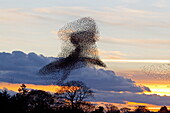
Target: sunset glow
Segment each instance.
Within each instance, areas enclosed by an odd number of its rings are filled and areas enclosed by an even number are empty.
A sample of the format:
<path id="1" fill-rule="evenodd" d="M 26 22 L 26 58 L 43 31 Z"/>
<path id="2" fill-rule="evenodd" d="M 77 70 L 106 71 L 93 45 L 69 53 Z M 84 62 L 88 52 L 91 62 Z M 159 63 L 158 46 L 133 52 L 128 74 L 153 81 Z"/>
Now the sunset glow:
<path id="1" fill-rule="evenodd" d="M 75 85 L 67 87 L 67 83 L 73 81 L 79 81 L 94 92 L 94 99 L 86 98 L 97 106 L 111 103 L 119 108 L 128 107 L 133 111 L 137 106 L 145 106 L 151 111 L 157 112 L 162 106 L 167 106 L 170 111 L 170 9 L 170 0 L 84 0 L 75 0 L 71 1 L 67 0 L 0 0 L 0 92 L 6 89 L 12 95 L 16 93 L 22 84 L 25 84 L 28 90 L 42 90 L 52 94 L 63 91 L 64 87 L 74 91 L 78 89 Z"/>
<path id="2" fill-rule="evenodd" d="M 136 109 L 135 108 L 135 107 L 140 106 L 146 106 L 149 110 L 154 111 L 155 111 L 155 112 L 159 110 L 161 106 L 158 106 L 150 104 L 145 103 L 129 102 L 127 100 L 126 104 L 111 103 L 105 102 L 91 102 L 98 105 L 99 106 L 104 106 L 106 104 L 112 104 L 116 106 L 123 107 L 127 107 L 131 109 L 132 110 Z M 157 88 L 156 86 L 152 85 L 145 85 L 148 86 L 151 90 L 151 92 L 144 92 L 144 94 L 155 94 L 163 96 L 166 95 L 166 96 L 170 96 L 170 90 L 168 88 L 164 88 L 168 85 L 161 85 L 159 86 L 165 89 Z M 58 90 L 59 90 L 61 86 L 49 85 L 40 85 L 26 84 L 27 88 L 30 89 L 34 89 L 41 90 L 49 92 L 54 93 Z M 0 84 L 0 89 L 8 88 L 6 89 L 11 90 L 15 92 L 18 92 L 18 88 L 22 85 L 20 84 L 14 84 L 2 82 Z M 170 106 L 168 106 L 166 107 L 170 108 Z"/>
<path id="3" fill-rule="evenodd" d="M 126 102 L 126 104 L 110 103 L 106 102 L 91 102 L 93 103 L 99 105 L 97 106 L 101 106 L 105 107 L 105 104 L 112 104 L 116 106 L 119 106 L 119 109 L 125 107 L 127 107 L 131 109 L 130 111 L 136 110 L 134 109 L 138 106 L 146 106 L 148 110 L 149 109 L 151 111 L 152 111 L 156 112 L 160 110 L 161 106 L 154 105 L 145 103 L 129 102 Z M 170 106 L 167 106 L 167 108 L 170 108 Z"/>
<path id="4" fill-rule="evenodd" d="M 133 111 L 137 106 L 145 106 L 151 111 L 155 111 L 155 112 L 159 111 L 159 110 L 161 106 L 154 105 L 150 104 L 142 103 L 131 102 L 127 102 L 127 105 L 132 106 L 130 107 Z M 170 106 L 166 106 L 169 108 L 170 108 Z"/>
<path id="5" fill-rule="evenodd" d="M 34 89 L 41 90 L 54 93 L 59 89 L 60 89 L 60 86 L 50 85 L 38 85 L 28 84 L 24 84 L 26 85 L 28 89 Z M 8 83 L 0 82 L 0 89 L 7 88 L 9 90 L 11 90 L 15 92 L 18 92 L 18 90 L 21 85 L 22 84 L 14 84 Z"/>
<path id="6" fill-rule="evenodd" d="M 103 61 L 108 62 L 125 62 L 138 63 L 170 63 L 170 60 L 118 60 L 106 59 L 102 59 Z"/>
<path id="7" fill-rule="evenodd" d="M 170 91 L 169 84 L 145 84 L 144 82 L 145 86 L 146 86 L 150 88 L 151 92 L 143 92 L 146 94 L 156 94 L 162 96 L 170 96 Z"/>

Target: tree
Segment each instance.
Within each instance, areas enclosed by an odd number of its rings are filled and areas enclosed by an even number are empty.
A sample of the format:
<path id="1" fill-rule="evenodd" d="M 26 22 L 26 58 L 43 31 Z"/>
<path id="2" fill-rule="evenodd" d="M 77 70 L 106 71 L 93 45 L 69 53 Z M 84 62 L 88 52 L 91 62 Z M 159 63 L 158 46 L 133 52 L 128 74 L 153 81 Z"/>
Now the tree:
<path id="1" fill-rule="evenodd" d="M 12 96 L 11 99 L 11 106 L 12 104 L 11 108 L 14 112 L 15 110 L 15 113 L 26 113 L 27 111 L 28 104 L 27 101 L 27 95 L 29 91 L 26 87 L 25 83 L 24 85 L 23 83 L 18 90 L 18 93 Z"/>
<path id="2" fill-rule="evenodd" d="M 124 113 L 127 113 L 132 109 L 125 107 L 121 108 L 120 111 Z"/>
<path id="3" fill-rule="evenodd" d="M 95 105 L 94 105 L 89 102 L 82 102 L 80 106 L 80 107 L 85 113 L 89 113 L 93 111 L 94 111 L 95 107 Z"/>
<path id="4" fill-rule="evenodd" d="M 28 89 L 27 89 L 25 84 L 22 84 L 18 90 L 20 94 L 25 95 L 29 94 L 28 93 Z"/>
<path id="5" fill-rule="evenodd" d="M 148 113 L 149 111 L 146 106 L 139 106 L 135 109 L 135 113 Z"/>
<path id="6" fill-rule="evenodd" d="M 52 106 L 54 104 L 54 100 L 53 97 L 50 93 L 40 90 L 31 90 L 27 95 L 27 96 L 28 112 L 31 113 L 45 113 L 49 112 L 48 113 L 52 111 L 51 105 Z"/>
<path id="7" fill-rule="evenodd" d="M 164 106 L 160 108 L 159 113 L 168 113 L 168 110 L 166 106 Z M 169 111 L 169 113 L 170 113 L 170 112 Z"/>
<path id="8" fill-rule="evenodd" d="M 18 90 L 20 92 L 15 95 L 11 97 L 12 108 L 11 109 L 17 113 L 48 113 L 46 112 L 50 113 L 52 111 L 51 106 L 52 104 L 53 106 L 54 101 L 53 96 L 51 94 L 44 91 L 38 90 L 34 90 L 28 91 L 30 90 L 26 89 L 26 85 L 24 84 L 22 84 Z"/>
<path id="9" fill-rule="evenodd" d="M 106 104 L 105 107 L 106 105 L 107 112 L 105 113 L 120 113 L 120 110 L 118 109 L 119 108 L 111 104 Z"/>
<path id="10" fill-rule="evenodd" d="M 65 105 L 66 103 L 70 105 L 71 105 L 72 110 L 73 109 L 76 108 L 79 108 L 82 103 L 84 103 L 85 99 L 90 98 L 88 97 L 93 97 L 93 91 L 88 88 L 83 82 L 79 81 L 71 81 L 66 83 L 65 82 L 64 86 L 60 87 L 62 88 L 58 90 L 56 94 L 56 97 L 62 99 L 66 100 L 65 101 Z"/>
<path id="11" fill-rule="evenodd" d="M 4 91 L 3 89 L 1 93 L 0 91 L 0 111 L 3 113 L 9 113 L 10 111 L 10 109 L 9 109 L 11 105 L 10 100 L 11 96 L 8 94 L 6 89 L 4 89 Z"/>
<path id="12" fill-rule="evenodd" d="M 27 101 L 27 95 L 29 91 L 26 87 L 25 83 L 24 85 L 23 83 L 18 90 L 19 93 L 16 94 L 11 97 L 12 108 L 10 109 L 14 109 L 12 110 L 16 112 L 14 113 L 26 113 L 27 111 L 28 104 Z"/>
<path id="13" fill-rule="evenodd" d="M 104 113 L 104 108 L 101 106 L 100 106 L 96 109 L 95 110 L 95 111 L 90 112 L 92 113 Z"/>

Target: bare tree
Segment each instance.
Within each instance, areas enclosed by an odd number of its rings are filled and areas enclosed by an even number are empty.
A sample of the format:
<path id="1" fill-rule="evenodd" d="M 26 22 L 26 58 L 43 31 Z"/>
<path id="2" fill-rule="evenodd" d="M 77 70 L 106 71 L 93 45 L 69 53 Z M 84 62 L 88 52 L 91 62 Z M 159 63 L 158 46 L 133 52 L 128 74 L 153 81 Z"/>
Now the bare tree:
<path id="1" fill-rule="evenodd" d="M 86 99 L 90 97 L 93 97 L 93 91 L 84 84 L 83 82 L 79 81 L 72 81 L 65 83 L 64 86 L 60 87 L 62 88 L 58 90 L 56 94 L 56 97 L 61 99 L 65 100 L 65 104 L 67 104 L 71 105 L 71 107 L 72 109 L 76 107 L 76 108 L 80 107 L 80 105 L 84 104 L 85 100 Z"/>

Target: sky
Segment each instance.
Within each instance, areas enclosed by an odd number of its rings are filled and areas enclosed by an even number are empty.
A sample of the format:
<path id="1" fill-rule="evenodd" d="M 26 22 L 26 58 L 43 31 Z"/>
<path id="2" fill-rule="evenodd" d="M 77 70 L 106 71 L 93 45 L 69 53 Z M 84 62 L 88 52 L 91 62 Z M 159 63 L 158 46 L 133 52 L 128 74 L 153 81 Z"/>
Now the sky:
<path id="1" fill-rule="evenodd" d="M 3 52 L 9 53 L 11 55 L 18 54 L 12 51 L 21 51 L 27 56 L 30 52 L 34 52 L 38 56 L 41 54 L 47 57 L 57 57 L 57 56 L 61 49 L 61 41 L 56 34 L 58 30 L 67 23 L 83 17 L 90 17 L 94 18 L 98 26 L 100 33 L 100 39 L 97 43 L 99 51 L 100 58 L 107 64 L 107 68 L 103 70 L 110 70 L 114 71 L 115 75 L 119 77 L 123 77 L 125 80 L 128 79 L 135 81 L 135 85 L 142 85 L 150 88 L 151 92 L 145 92 L 145 94 L 149 94 L 170 95 L 169 85 L 170 83 L 170 42 L 170 0 L 104 0 L 73 0 L 69 1 L 63 0 L 12 0 L 0 0 L 0 50 L 1 56 L 0 62 L 2 63 L 2 58 L 7 59 L 3 57 L 4 53 Z M 9 82 L 7 77 L 5 78 L 1 76 L 0 82 Z M 6 69 L 5 65 L 0 63 L 0 71 L 5 71 L 2 69 Z M 37 68 L 50 61 L 46 59 L 43 63 L 38 64 Z M 12 68 L 7 68 L 8 71 L 17 71 L 19 70 Z M 21 65 L 18 61 L 16 65 Z M 15 82 L 19 84 L 19 81 Z M 24 66 L 25 59 L 23 63 Z M 127 99 L 127 101 L 131 102 Z"/>

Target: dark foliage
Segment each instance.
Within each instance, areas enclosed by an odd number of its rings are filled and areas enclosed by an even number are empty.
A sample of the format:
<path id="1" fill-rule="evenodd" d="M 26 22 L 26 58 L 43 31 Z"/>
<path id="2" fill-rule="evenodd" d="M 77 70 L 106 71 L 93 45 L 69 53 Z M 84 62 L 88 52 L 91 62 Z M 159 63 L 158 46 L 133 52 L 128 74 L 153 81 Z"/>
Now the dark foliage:
<path id="1" fill-rule="evenodd" d="M 3 113 L 52 113 L 52 111 L 55 111 L 50 106 L 54 104 L 54 100 L 51 94 L 44 91 L 38 90 L 33 90 L 29 91 L 27 90 L 25 85 L 23 84 L 22 84 L 18 91 L 20 92 L 13 96 L 8 95 L 6 90 L 5 90 L 1 93 L 0 94 L 0 112 Z"/>
<path id="2" fill-rule="evenodd" d="M 27 95 L 27 108 L 29 113 L 48 113 L 53 110 L 51 108 L 51 106 L 49 106 L 54 104 L 54 100 L 52 95 L 51 94 L 41 90 L 31 90 Z"/>
<path id="3" fill-rule="evenodd" d="M 71 97 L 69 98 L 75 100 L 73 101 L 70 100 L 72 104 L 69 103 L 64 100 L 62 104 L 57 104 L 59 103 L 55 100 L 62 100 L 67 97 L 63 95 L 61 95 L 56 97 L 49 93 L 41 90 L 28 90 L 24 84 L 21 85 L 19 89 L 18 88 L 19 93 L 15 94 L 16 95 L 10 96 L 7 92 L 7 90 L 2 90 L 4 91 L 0 92 L 0 113 L 88 113 L 85 111 L 89 111 L 90 112 L 93 105 L 83 100 L 87 98 L 91 95 L 92 91 L 88 88 L 81 82 L 71 81 L 73 82 L 69 82 L 65 85 L 69 85 L 67 87 L 72 87 L 77 87 L 77 90 L 72 90 L 74 92 L 70 92 L 71 90 L 65 87 L 62 87 L 67 89 L 61 89 L 63 90 L 61 91 L 66 91 L 66 90 L 71 94 L 75 93 L 74 98 Z"/>
<path id="4" fill-rule="evenodd" d="M 166 106 L 164 106 L 160 108 L 159 113 L 170 113 L 170 110 L 169 112 Z"/>
<path id="5" fill-rule="evenodd" d="M 106 113 L 120 113 L 120 110 L 118 109 L 119 108 L 111 104 L 107 104 L 105 105 L 106 107 Z"/>
<path id="6" fill-rule="evenodd" d="M 135 111 L 128 111 L 131 109 L 127 108 L 123 108 L 119 110 L 118 107 L 115 106 L 111 104 L 106 104 L 105 107 L 100 106 L 96 108 L 94 107 L 96 106 L 84 100 L 87 98 L 92 96 L 92 92 L 90 89 L 86 87 L 84 83 L 77 81 L 72 81 L 67 83 L 66 82 L 67 87 L 63 87 L 62 91 L 66 91 L 66 93 L 63 92 L 59 94 L 56 93 L 57 96 L 53 96 L 53 95 L 47 92 L 40 90 L 28 90 L 24 84 L 21 85 L 19 89 L 19 93 L 13 96 L 10 96 L 7 91 L 8 90 L 3 90 L 0 94 L 0 113 L 120 113 L 120 111 L 123 113 L 153 113 L 155 112 L 151 112 L 145 107 L 147 106 L 140 106 L 136 107 Z M 169 112 L 166 106 L 162 106 L 158 113 L 169 113 Z M 58 104 L 59 101 L 65 99 L 61 102 L 63 103 Z"/>
<path id="7" fill-rule="evenodd" d="M 10 111 L 10 109 L 8 109 L 8 106 L 11 106 L 10 100 L 10 96 L 7 92 L 7 90 L 2 90 L 4 91 L 0 92 L 0 109 L 1 107 L 0 112 L 7 113 L 11 112 Z"/>
<path id="8" fill-rule="evenodd" d="M 135 109 L 135 113 L 149 113 L 150 112 L 147 108 L 146 106 L 139 106 Z"/>
<path id="9" fill-rule="evenodd" d="M 90 112 L 92 113 L 104 113 L 104 108 L 101 106 L 100 106 L 96 109 L 95 110 L 95 111 Z"/>

